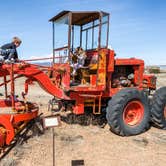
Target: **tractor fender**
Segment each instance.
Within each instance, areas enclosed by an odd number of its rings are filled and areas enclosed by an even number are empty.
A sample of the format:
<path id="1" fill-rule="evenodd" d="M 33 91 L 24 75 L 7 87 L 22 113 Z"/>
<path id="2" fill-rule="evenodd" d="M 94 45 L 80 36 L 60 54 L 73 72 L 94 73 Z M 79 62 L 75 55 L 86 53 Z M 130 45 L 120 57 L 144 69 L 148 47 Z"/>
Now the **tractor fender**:
<path id="1" fill-rule="evenodd" d="M 1 125 L 5 128 L 6 132 L 6 143 L 8 146 L 13 139 L 15 135 L 14 129 L 11 122 L 10 121 L 10 120 L 5 117 L 6 116 L 0 115 L 0 125 Z"/>

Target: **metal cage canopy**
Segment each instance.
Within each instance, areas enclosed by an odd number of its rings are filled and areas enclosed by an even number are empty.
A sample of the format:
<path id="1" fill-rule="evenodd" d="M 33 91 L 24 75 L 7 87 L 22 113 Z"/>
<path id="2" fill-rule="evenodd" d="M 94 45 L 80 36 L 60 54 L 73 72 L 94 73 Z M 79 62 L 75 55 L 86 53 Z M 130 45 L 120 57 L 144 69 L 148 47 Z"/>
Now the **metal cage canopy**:
<path id="1" fill-rule="evenodd" d="M 109 23 L 109 13 L 108 13 L 101 11 L 63 11 L 58 14 L 49 20 L 49 21 L 53 23 L 53 63 L 55 63 L 55 59 L 55 55 L 59 55 L 56 58 L 56 59 L 61 58 L 62 61 L 63 57 L 65 59 L 70 56 L 70 52 L 73 52 L 74 48 L 80 47 L 87 51 L 88 50 L 104 48 L 108 48 Z M 66 54 L 65 55 L 61 55 L 65 50 Z M 62 28 L 58 30 L 59 26 L 63 26 Z M 62 34 L 61 36 L 58 34 Z"/>
<path id="2" fill-rule="evenodd" d="M 60 18 L 66 15 L 70 15 L 71 13 L 71 24 L 74 25 L 80 25 L 80 26 L 88 23 L 94 20 L 96 20 L 100 18 L 101 16 L 105 16 L 110 14 L 102 11 L 63 11 L 61 12 L 49 20 L 49 21 L 54 22 L 58 20 Z"/>

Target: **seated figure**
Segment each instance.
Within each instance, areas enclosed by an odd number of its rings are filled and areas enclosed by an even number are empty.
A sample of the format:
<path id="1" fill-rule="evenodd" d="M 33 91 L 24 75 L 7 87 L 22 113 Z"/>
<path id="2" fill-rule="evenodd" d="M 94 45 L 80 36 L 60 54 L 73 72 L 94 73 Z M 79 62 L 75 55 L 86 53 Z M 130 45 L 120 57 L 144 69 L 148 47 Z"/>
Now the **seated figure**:
<path id="1" fill-rule="evenodd" d="M 85 52 L 81 47 L 77 47 L 76 51 L 74 53 L 71 58 L 72 58 L 72 61 L 71 66 L 73 69 L 72 75 L 74 76 L 76 73 L 77 69 L 82 68 L 84 66 L 86 57 L 87 57 Z"/>

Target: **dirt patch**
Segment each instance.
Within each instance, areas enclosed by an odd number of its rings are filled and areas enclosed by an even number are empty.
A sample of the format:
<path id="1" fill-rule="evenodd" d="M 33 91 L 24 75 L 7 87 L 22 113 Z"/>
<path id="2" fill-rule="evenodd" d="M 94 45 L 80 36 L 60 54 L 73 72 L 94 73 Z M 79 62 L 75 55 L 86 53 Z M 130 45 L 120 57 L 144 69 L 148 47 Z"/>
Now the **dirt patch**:
<path id="1" fill-rule="evenodd" d="M 129 137 L 121 137 L 114 134 L 110 132 L 108 125 L 104 125 L 103 128 L 90 124 L 86 125 L 74 124 L 69 124 L 63 121 L 60 127 L 55 128 L 55 152 L 56 166 L 71 166 L 71 160 L 84 160 L 86 166 L 132 166 L 130 165 L 139 166 L 165 166 L 166 160 L 166 131 L 157 129 L 152 126 L 147 132 L 140 135 Z M 44 134 L 39 135 L 34 135 L 20 146 L 16 146 L 0 164 L 0 166 L 52 166 L 52 130 L 46 130 Z M 47 115 L 51 113 L 47 111 L 47 106 L 48 102 L 52 97 L 46 93 L 37 85 L 30 87 L 30 94 L 28 100 L 37 102 L 40 107 L 40 111 Z M 160 88 L 160 86 L 166 85 L 166 75 L 161 74 L 157 75 L 159 80 L 157 84 Z M 24 80 L 20 78 L 17 82 L 16 92 L 20 92 L 24 90 L 22 85 Z M 3 90 L 0 91 L 3 95 Z"/>

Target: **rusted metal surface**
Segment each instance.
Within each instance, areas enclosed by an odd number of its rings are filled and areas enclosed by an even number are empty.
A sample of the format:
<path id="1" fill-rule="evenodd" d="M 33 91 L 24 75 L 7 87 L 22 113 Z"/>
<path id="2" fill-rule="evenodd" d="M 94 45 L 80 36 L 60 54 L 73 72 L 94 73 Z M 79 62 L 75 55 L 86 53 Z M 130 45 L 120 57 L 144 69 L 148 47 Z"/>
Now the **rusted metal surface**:
<path id="1" fill-rule="evenodd" d="M 21 70 L 23 69 L 21 64 L 15 64 L 11 63 L 13 64 L 2 64 L 0 67 L 0 71 L 1 75 L 4 79 L 4 82 L 0 85 L 3 86 L 4 84 L 5 92 L 5 99 L 1 99 L 0 102 L 0 111 L 1 109 L 0 116 L 0 148 L 2 148 L 5 146 L 10 144 L 13 140 L 15 136 L 22 128 L 24 126 L 28 123 L 27 122 L 37 117 L 38 113 L 38 108 L 35 104 L 31 103 L 26 103 L 23 101 L 19 101 L 15 95 L 15 79 L 20 77 L 21 76 L 17 73 L 17 70 Z M 7 85 L 10 81 L 10 93 L 8 93 Z M 9 76 L 8 79 L 10 80 L 7 80 L 7 76 Z M 15 76 L 15 74 L 18 74 L 18 76 Z M 26 67 L 28 66 L 27 64 Z M 7 95 L 10 94 L 9 96 Z"/>
<path id="2" fill-rule="evenodd" d="M 41 87 L 49 93 L 59 98 L 66 98 L 67 100 L 68 96 L 67 98 L 63 92 L 63 90 L 57 87 L 53 84 L 52 84 L 50 79 L 49 78 L 44 72 L 39 69 L 41 68 L 36 67 L 36 65 L 25 63 L 22 63 L 18 64 L 14 64 L 13 69 L 14 74 L 17 74 L 28 77 L 38 82 Z M 10 71 L 10 65 L 5 64 L 3 65 L 2 66 L 3 70 Z"/>
<path id="3" fill-rule="evenodd" d="M 27 122 L 31 120 L 36 118 L 38 114 L 38 110 L 37 109 L 35 110 L 31 111 L 33 112 L 19 114 L 15 113 L 17 114 L 1 114 L 0 117 L 0 124 L 2 127 L 0 128 L 1 142 L 0 140 L 1 147 L 6 146 L 4 145 L 9 145 L 11 143 L 18 131 L 22 129 Z M 20 122 L 23 122 L 25 123 L 22 123 L 20 126 Z"/>
<path id="4" fill-rule="evenodd" d="M 103 25 L 106 24 L 107 24 L 107 31 L 105 35 L 106 35 L 106 43 L 105 48 L 109 47 L 108 46 L 108 42 L 109 24 L 109 14 L 105 12 L 101 11 L 83 11 L 79 12 L 75 11 L 62 11 L 62 12 L 58 14 L 50 20 L 53 24 L 53 63 L 55 63 L 55 56 L 57 56 L 55 52 L 61 50 L 61 46 L 60 48 L 55 46 L 55 40 L 56 36 L 55 27 L 54 23 L 57 23 L 66 16 L 67 21 L 64 23 L 68 25 L 68 40 L 65 44 L 68 46 L 64 46 L 68 48 L 68 57 L 70 54 L 70 52 L 74 50 L 74 33 L 74 26 L 79 26 L 80 28 L 80 45 L 82 48 L 82 43 L 83 38 L 82 38 L 84 30 L 86 33 L 86 44 L 85 46 L 86 50 L 89 49 L 88 46 L 89 39 L 88 34 L 89 30 L 92 30 L 92 50 L 94 47 L 94 37 L 96 34 L 94 36 L 94 28 L 98 28 L 99 30 L 97 36 L 98 34 L 98 43 L 96 48 L 100 49 L 101 47 L 101 30 Z M 91 26 L 88 28 L 83 28 L 83 25 L 86 25 L 91 22 L 93 22 L 93 26 Z M 104 16 L 108 16 L 108 17 L 107 21 L 102 21 L 102 19 Z M 94 23 L 95 20 L 99 20 L 99 23 L 95 24 Z M 63 46 L 62 46 L 63 48 L 65 47 Z"/>
<path id="5" fill-rule="evenodd" d="M 101 11 L 80 11 L 82 12 L 78 11 L 79 12 L 75 11 L 63 11 L 61 12 L 49 20 L 50 21 L 56 21 L 64 16 L 71 14 L 72 14 L 72 22 L 70 22 L 74 25 L 83 25 L 94 20 L 98 19 L 100 15 L 101 14 L 105 15 L 109 15 L 108 13 Z"/>
<path id="6" fill-rule="evenodd" d="M 32 129 L 32 127 L 36 124 L 34 123 L 40 121 L 40 118 L 41 114 L 36 117 L 35 115 L 35 119 L 29 120 L 24 123 L 21 123 L 21 126 L 20 124 L 18 128 L 18 125 L 16 126 L 15 131 L 15 137 L 10 144 L 11 145 L 7 145 L 6 142 L 6 129 L 4 127 L 0 127 L 0 139 L 1 140 L 0 143 L 0 162 L 7 154 L 8 156 L 8 154 L 12 149 L 13 147 L 14 149 L 15 145 L 19 145 L 17 144 L 21 145 L 26 139 L 27 141 L 27 135 L 28 131 Z M 1 136 L 4 135 L 3 137 Z M 40 132 L 42 132 L 41 130 Z M 1 138 L 3 138 L 2 140 Z"/>
<path id="7" fill-rule="evenodd" d="M 144 74 L 143 77 L 143 87 L 145 88 L 149 88 L 151 90 L 155 90 L 156 88 L 156 81 L 157 79 L 155 75 L 151 74 L 147 75 L 148 74 Z"/>

